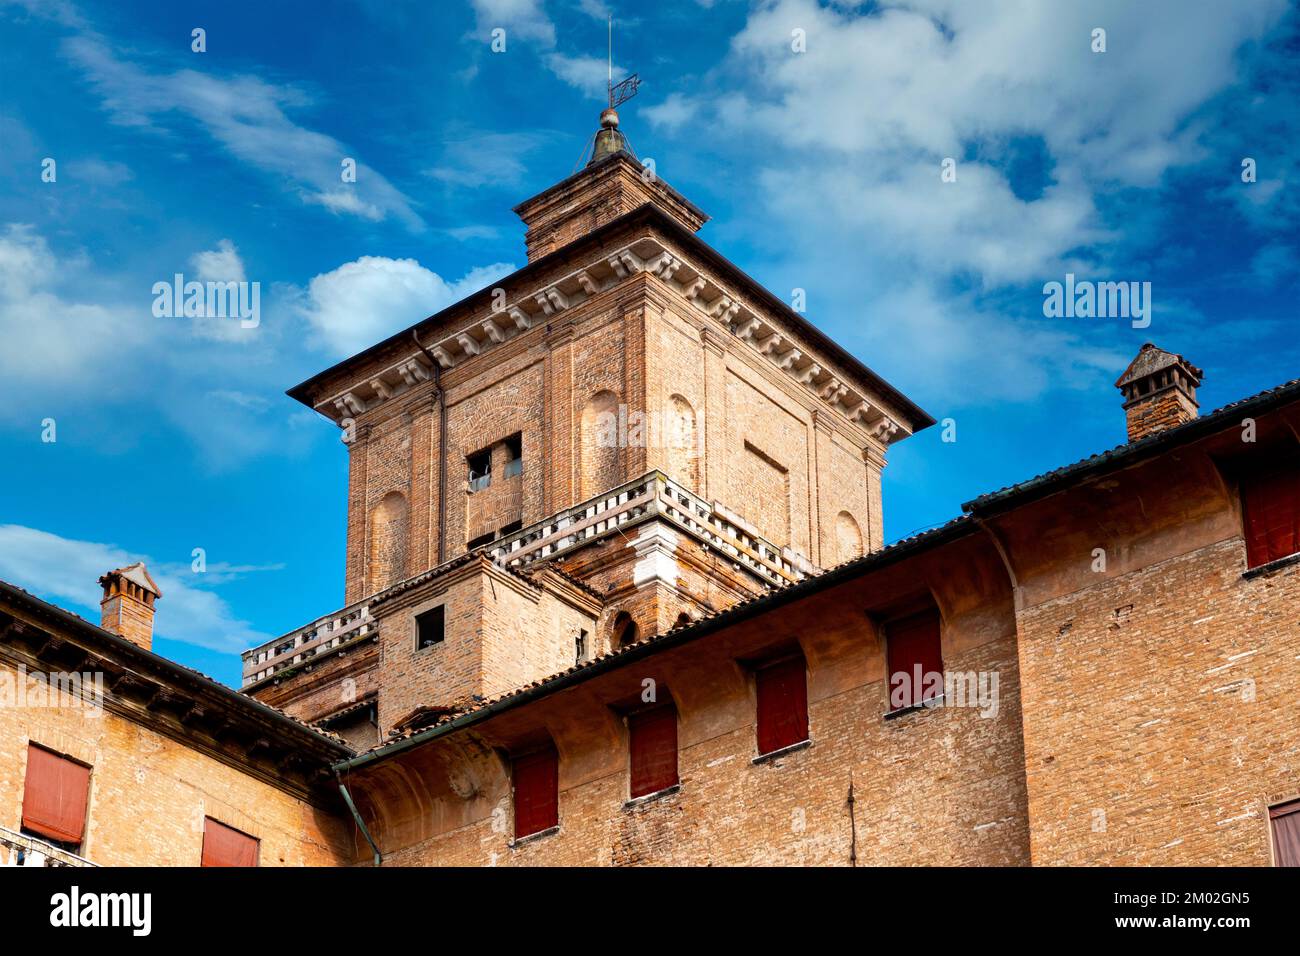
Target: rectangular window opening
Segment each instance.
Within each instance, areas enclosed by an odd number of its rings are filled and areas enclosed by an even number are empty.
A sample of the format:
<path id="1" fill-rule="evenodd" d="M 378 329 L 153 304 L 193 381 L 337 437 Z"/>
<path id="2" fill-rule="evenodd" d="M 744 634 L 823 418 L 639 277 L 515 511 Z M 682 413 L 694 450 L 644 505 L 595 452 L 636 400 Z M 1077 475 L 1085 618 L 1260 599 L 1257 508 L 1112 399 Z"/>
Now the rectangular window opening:
<path id="1" fill-rule="evenodd" d="M 489 532 L 469 540 L 467 544 L 467 550 L 472 550 L 492 543 L 495 539 L 495 533 Z"/>
<path id="2" fill-rule="evenodd" d="M 441 605 L 416 615 L 417 649 L 423 649 L 442 642 L 445 637 L 445 605 Z"/>
<path id="3" fill-rule="evenodd" d="M 504 477 L 509 478 L 521 474 L 523 470 L 523 449 L 522 436 L 519 432 L 504 440 L 507 453 L 507 460 L 504 470 Z"/>
<path id="4" fill-rule="evenodd" d="M 468 477 L 468 485 L 470 493 L 482 490 L 491 484 L 491 452 L 490 448 L 475 453 L 467 457 Z"/>

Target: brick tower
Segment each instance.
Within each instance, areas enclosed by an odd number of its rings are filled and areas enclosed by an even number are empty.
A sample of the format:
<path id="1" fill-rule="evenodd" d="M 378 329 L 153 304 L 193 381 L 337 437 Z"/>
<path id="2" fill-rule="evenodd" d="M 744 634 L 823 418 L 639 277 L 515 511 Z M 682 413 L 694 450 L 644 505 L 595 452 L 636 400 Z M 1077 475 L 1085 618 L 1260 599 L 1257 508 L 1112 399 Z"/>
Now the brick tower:
<path id="1" fill-rule="evenodd" d="M 340 718 L 340 728 L 360 735 L 383 734 L 476 695 L 492 695 L 835 564 L 882 546 L 880 477 L 889 444 L 933 423 L 926 413 L 695 235 L 709 217 L 636 160 L 609 109 L 586 167 L 514 208 L 526 226 L 528 264 L 511 275 L 292 388 L 288 394 L 338 424 L 349 454 L 345 608 L 244 656 L 247 691 L 309 719 Z"/>

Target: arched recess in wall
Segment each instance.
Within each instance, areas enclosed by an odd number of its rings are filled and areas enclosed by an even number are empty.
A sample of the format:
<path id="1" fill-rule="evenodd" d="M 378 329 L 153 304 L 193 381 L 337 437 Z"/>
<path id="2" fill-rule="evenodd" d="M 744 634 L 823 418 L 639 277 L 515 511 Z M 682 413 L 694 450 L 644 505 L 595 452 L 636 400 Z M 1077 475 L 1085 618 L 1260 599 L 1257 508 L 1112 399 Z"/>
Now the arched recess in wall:
<path id="1" fill-rule="evenodd" d="M 407 557 L 408 521 L 408 504 L 405 495 L 400 492 L 394 491 L 385 495 L 373 509 L 370 518 L 370 591 L 378 591 L 405 578 Z"/>
<path id="2" fill-rule="evenodd" d="M 611 627 L 609 646 L 611 650 L 617 650 L 636 642 L 639 637 L 639 627 L 627 611 L 619 611 L 614 618 Z"/>
<path id="3" fill-rule="evenodd" d="M 581 419 L 579 474 L 580 497 L 585 500 L 617 486 L 621 482 L 620 465 L 620 446 L 625 436 L 621 436 L 618 418 L 618 397 L 613 391 L 603 390 L 592 395 L 583 408 Z"/>
<path id="4" fill-rule="evenodd" d="M 691 492 L 699 492 L 701 450 L 698 444 L 699 439 L 695 412 L 690 402 L 681 394 L 674 394 L 669 399 L 664 418 L 660 440 L 663 446 L 661 458 L 664 469 L 669 476 L 687 487 Z"/>
<path id="5" fill-rule="evenodd" d="M 852 515 L 846 511 L 840 511 L 835 520 L 835 565 L 862 556 L 863 552 L 863 542 L 860 527 Z"/>

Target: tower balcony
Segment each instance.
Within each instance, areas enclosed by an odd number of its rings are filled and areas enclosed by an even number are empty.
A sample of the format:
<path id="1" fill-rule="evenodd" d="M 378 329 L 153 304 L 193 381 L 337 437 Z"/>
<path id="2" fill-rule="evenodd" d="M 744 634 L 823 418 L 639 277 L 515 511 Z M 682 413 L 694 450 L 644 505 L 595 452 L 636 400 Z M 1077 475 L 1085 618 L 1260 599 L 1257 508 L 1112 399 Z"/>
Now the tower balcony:
<path id="1" fill-rule="evenodd" d="M 736 571 L 746 572 L 767 587 L 779 587 L 798 581 L 818 569 L 800 554 L 769 541 L 720 504 L 709 502 L 658 470 L 653 471 L 483 546 L 482 551 L 498 564 L 518 570 L 535 568 L 641 524 L 657 521 L 670 525 L 728 561 Z M 369 609 L 374 594 L 243 653 L 242 690 L 257 691 L 277 678 L 291 677 L 304 666 L 310 667 L 318 658 L 377 632 L 379 626 Z"/>
<path id="2" fill-rule="evenodd" d="M 656 519 L 666 521 L 725 557 L 739 570 L 748 570 L 768 585 L 777 587 L 798 581 L 816 569 L 807 559 L 788 548 L 779 547 L 761 536 L 720 505 L 706 501 L 660 471 L 654 469 L 643 476 L 495 541 L 488 549 L 488 554 L 500 564 L 520 569 L 564 555 L 632 525 Z"/>
<path id="3" fill-rule="evenodd" d="M 315 657 L 373 632 L 376 626 L 369 612 L 369 597 L 317 619 L 307 625 L 242 653 L 242 690 L 311 660 Z"/>

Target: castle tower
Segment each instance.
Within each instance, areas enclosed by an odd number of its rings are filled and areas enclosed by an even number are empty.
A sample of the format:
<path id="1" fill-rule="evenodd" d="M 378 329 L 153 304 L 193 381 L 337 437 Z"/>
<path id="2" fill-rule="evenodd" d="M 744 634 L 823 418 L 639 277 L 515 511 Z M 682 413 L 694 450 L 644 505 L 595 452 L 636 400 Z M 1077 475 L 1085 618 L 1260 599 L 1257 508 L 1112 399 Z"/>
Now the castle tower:
<path id="1" fill-rule="evenodd" d="M 515 207 L 525 226 L 529 263 L 513 274 L 291 389 L 289 394 L 344 428 L 349 460 L 346 601 L 374 615 L 387 662 L 416 651 L 411 579 L 436 589 L 435 570 L 476 549 L 507 572 L 531 577 L 548 568 L 599 599 L 595 608 L 551 585 L 539 585 L 565 608 L 573 634 L 540 636 L 563 649 L 540 652 L 529 680 L 562 659 L 609 650 L 882 546 L 880 478 L 889 445 L 933 423 L 926 413 L 696 235 L 708 216 L 635 158 L 613 109 L 608 109 L 585 167 Z M 245 685 L 259 685 L 275 675 L 276 657 L 256 648 L 246 656 Z M 400 704 L 380 711 L 447 703 L 457 692 L 434 693 L 434 680 Z M 505 688 L 468 680 L 465 692 L 492 693 Z M 401 633 L 402 655 L 388 651 L 387 633 Z M 266 698 L 292 710 L 292 693 Z M 399 604 L 407 617 L 389 623 Z M 412 658 L 402 675 L 423 667 Z"/>

